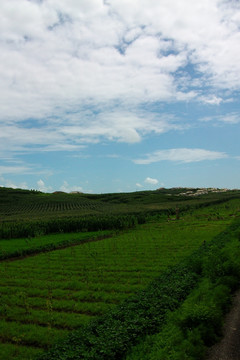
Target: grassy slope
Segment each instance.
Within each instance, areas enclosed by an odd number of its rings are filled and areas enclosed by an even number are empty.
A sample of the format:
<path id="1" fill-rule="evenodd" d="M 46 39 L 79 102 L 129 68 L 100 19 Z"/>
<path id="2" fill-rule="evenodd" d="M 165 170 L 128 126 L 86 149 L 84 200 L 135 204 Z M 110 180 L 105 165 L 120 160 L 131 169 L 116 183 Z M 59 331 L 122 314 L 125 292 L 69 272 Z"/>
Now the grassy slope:
<path id="1" fill-rule="evenodd" d="M 33 191 L 4 188 L 0 188 L 0 222 L 4 221 L 23 220 L 27 221 L 66 217 L 75 217 L 85 215 L 101 215 L 114 214 L 131 213 L 161 210 L 189 205 L 190 206 L 198 205 L 204 203 L 222 200 L 234 197 L 240 196 L 240 191 L 229 191 L 225 193 L 211 193 L 198 197 L 178 196 L 185 189 L 165 189 L 154 191 L 144 191 L 131 193 L 109 194 L 69 194 L 63 193 L 49 194 Z"/>
<path id="2" fill-rule="evenodd" d="M 143 291 L 139 292 L 134 296 L 127 299 L 119 306 L 98 319 L 70 334 L 66 340 L 58 343 L 48 352 L 39 356 L 38 360 L 73 360 L 77 359 L 92 360 L 119 360 L 124 358 L 127 351 L 147 334 L 154 334 L 164 327 L 169 315 L 172 321 L 171 313 L 175 317 L 172 324 L 167 323 L 168 327 L 162 342 L 165 348 L 160 358 L 158 352 L 154 360 L 183 360 L 201 360 L 206 346 L 213 342 L 219 334 L 222 315 L 230 299 L 230 291 L 239 285 L 240 272 L 239 255 L 239 239 L 240 223 L 238 218 L 234 223 L 214 238 L 211 242 L 203 244 L 200 248 L 175 266 L 171 267 L 164 272 Z M 142 352 L 137 352 L 136 359 L 143 358 Z M 184 310 L 178 309 L 183 304 Z M 151 349 L 145 355 L 149 355 Z M 159 343 L 156 348 L 159 350 Z"/>
<path id="3" fill-rule="evenodd" d="M 91 241 L 95 241 L 102 238 L 110 236 L 111 232 L 109 231 L 98 231 L 96 232 L 78 232 L 69 234 L 65 233 L 47 235 L 43 236 L 39 236 L 34 238 L 23 238 L 7 240 L 0 240 L 0 260 L 24 256 L 26 255 L 33 254 L 50 251 L 56 249 L 71 246 L 82 243 Z"/>
<path id="4" fill-rule="evenodd" d="M 116 304 L 131 293 L 143 287 L 168 266 L 177 262 L 204 241 L 208 241 L 231 221 L 231 215 L 236 216 L 240 207 L 237 199 L 228 204 L 194 210 L 191 215 L 187 212 L 179 222 L 171 221 L 160 224 L 147 224 L 139 229 L 140 233 L 135 230 L 119 238 L 117 248 L 115 241 L 105 240 L 101 243 L 89 245 L 93 247 L 88 257 L 81 263 L 82 269 L 75 278 L 76 257 L 80 256 L 77 247 L 64 258 L 64 262 L 52 258 L 47 254 L 34 257 L 31 265 L 25 259 L 18 262 L 3 262 L 0 267 L 2 273 L 1 280 L 2 305 L 0 318 L 2 327 L 0 354 L 0 358 L 13 359 L 28 359 L 42 348 L 50 346 L 52 341 L 90 318 L 107 310 L 101 304 Z M 239 197 L 239 192 L 215 193 L 193 198 L 177 196 L 184 189 L 139 192 L 127 194 L 107 194 L 99 195 L 77 194 L 45 194 L 33 191 L 6 189 L 0 188 L 0 221 L 9 222 L 25 219 L 23 221 L 51 219 L 86 215 L 155 211 L 189 205 L 193 206 L 226 200 L 232 197 Z M 101 244 L 108 244 L 108 254 L 104 253 L 104 259 L 113 259 L 106 266 L 112 268 L 111 273 L 100 262 L 101 254 L 107 249 Z M 116 249 L 122 255 L 116 260 Z M 96 279 L 96 267 L 101 277 Z M 71 311 L 77 302 L 77 312 Z M 3 251 L 6 251 L 5 243 L 1 242 Z M 146 256 L 146 251 L 154 252 Z M 82 246 L 79 251 L 82 257 Z M 146 244 L 141 248 L 142 241 Z M 67 261 L 68 267 L 64 270 Z M 66 281 L 70 276 L 70 281 Z"/>
<path id="5" fill-rule="evenodd" d="M 190 254 L 204 241 L 208 242 L 231 222 L 231 214 L 237 214 L 240 204 L 239 200 L 233 200 L 226 204 L 196 210 L 191 214 L 186 214 L 177 221 L 171 220 L 146 224 L 116 237 L 95 243 L 90 243 L 21 260 L 10 262 L 2 262 L 0 268 L 1 274 L 0 279 L 1 300 L 2 306 L 0 339 L 3 344 L 0 348 L 0 357 L 11 359 L 31 359 L 31 349 L 33 348 L 32 356 L 36 351 L 36 347 L 43 348 L 49 347 L 53 340 L 57 339 L 68 331 L 88 321 L 94 316 L 105 312 L 139 289 L 143 288 L 169 266 L 177 263 L 184 257 Z"/>
<path id="6" fill-rule="evenodd" d="M 159 331 L 153 335 L 148 335 L 137 345 L 131 348 L 127 355 L 124 359 L 129 360 L 163 360 L 201 360 L 205 358 L 208 347 L 216 343 L 221 339 L 224 314 L 228 311 L 231 305 L 232 293 L 239 289 L 240 269 L 240 261 L 239 263 L 240 249 L 239 243 L 240 235 L 240 223 L 238 218 L 233 225 L 220 235 L 223 241 L 222 247 L 218 247 L 216 241 L 208 255 L 202 258 L 201 271 L 201 280 L 198 285 L 188 296 L 178 309 L 173 312 L 169 312 L 166 323 Z"/>

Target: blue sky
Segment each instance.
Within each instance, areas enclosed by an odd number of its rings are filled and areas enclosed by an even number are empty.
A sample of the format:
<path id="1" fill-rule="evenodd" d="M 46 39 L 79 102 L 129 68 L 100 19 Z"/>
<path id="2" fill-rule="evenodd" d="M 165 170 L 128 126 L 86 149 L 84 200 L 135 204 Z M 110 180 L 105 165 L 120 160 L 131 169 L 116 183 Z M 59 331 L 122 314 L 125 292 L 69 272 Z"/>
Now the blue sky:
<path id="1" fill-rule="evenodd" d="M 203 187 L 240 188 L 240 116 L 239 109 L 240 71 L 240 2 L 233 0 L 204 0 L 200 1 L 184 0 L 32 0 L 4 0 L 0 5 L 0 167 L 0 186 L 17 187 L 51 192 L 57 190 L 96 193 L 133 191 L 163 187 Z"/>

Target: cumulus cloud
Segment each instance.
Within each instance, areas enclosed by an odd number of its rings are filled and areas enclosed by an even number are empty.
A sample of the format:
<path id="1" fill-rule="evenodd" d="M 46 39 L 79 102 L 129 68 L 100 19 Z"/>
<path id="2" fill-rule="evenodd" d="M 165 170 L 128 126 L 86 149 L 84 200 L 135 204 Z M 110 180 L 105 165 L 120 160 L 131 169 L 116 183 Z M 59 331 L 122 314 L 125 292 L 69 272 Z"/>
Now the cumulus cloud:
<path id="1" fill-rule="evenodd" d="M 158 180 L 150 177 L 148 177 L 143 181 L 147 184 L 156 185 L 158 184 Z"/>
<path id="2" fill-rule="evenodd" d="M 118 10 L 105 5 L 100 1 L 89 1 L 94 11 L 89 11 L 82 5 L 76 6 L 75 2 L 51 2 L 35 3 L 24 0 L 20 0 L 1 5 L 2 29 L 3 39 L 2 46 L 3 58 L 0 70 L 3 93 L 2 116 L 17 120 L 28 117 L 43 118 L 51 114 L 69 110 L 79 105 L 79 100 L 86 102 L 93 98 L 95 102 L 104 102 L 116 99 L 127 102 L 129 98 L 133 102 L 157 99 L 170 99 L 175 93 L 174 78 L 169 74 L 183 64 L 186 58 L 183 54 L 171 55 L 167 62 L 160 56 L 161 50 L 161 45 L 155 33 L 151 37 L 142 31 L 141 37 L 130 43 L 122 54 L 121 48 L 124 37 L 127 33 L 128 25 L 124 20 L 110 14 Z M 9 103 L 15 103 L 14 108 L 9 107 Z"/>
<path id="3" fill-rule="evenodd" d="M 10 144 L 13 151 L 32 151 L 36 150 L 55 151 L 74 151 L 87 142 L 99 142 L 102 138 L 112 141 L 135 143 L 140 141 L 145 134 L 153 132 L 158 133 L 176 129 L 168 118 L 164 120 L 151 110 L 151 104 L 164 101 L 188 101 L 196 99 L 212 105 L 218 105 L 225 99 L 217 94 L 219 90 L 226 90 L 230 93 L 239 88 L 240 82 L 240 47 L 240 5 L 233 1 L 204 0 L 200 2 L 185 0 L 177 3 L 173 0 L 156 1 L 142 0 L 117 0 L 113 2 L 98 0 L 79 1 L 69 0 L 30 1 L 24 0 L 13 0 L 0 2 L 1 59 L 0 64 L 0 145 L 0 151 L 6 151 L 6 144 Z M 145 107 L 149 116 L 145 116 L 141 110 Z"/>
<path id="4" fill-rule="evenodd" d="M 40 178 L 37 182 L 38 190 L 42 192 L 50 192 L 52 191 L 52 187 L 51 186 L 47 186 L 43 180 L 41 179 Z"/>
<path id="5" fill-rule="evenodd" d="M 147 154 L 145 158 L 133 160 L 134 163 L 139 164 L 149 164 L 162 161 L 184 162 L 185 163 L 197 162 L 201 161 L 223 159 L 228 155 L 223 152 L 212 151 L 201 149 L 177 148 L 179 149 L 174 149 L 162 150 L 156 151 L 151 154 Z"/>
<path id="6" fill-rule="evenodd" d="M 64 181 L 62 186 L 60 188 L 61 191 L 66 192 L 72 192 L 76 191 L 79 192 L 83 192 L 83 188 L 80 186 L 70 186 L 67 181 Z"/>
<path id="7" fill-rule="evenodd" d="M 16 183 L 11 181 L 13 180 L 6 179 L 2 177 L 0 177 L 1 184 L 0 185 L 2 187 L 6 187 L 15 189 L 19 188 L 24 189 L 29 189 L 28 185 L 26 182 Z"/>

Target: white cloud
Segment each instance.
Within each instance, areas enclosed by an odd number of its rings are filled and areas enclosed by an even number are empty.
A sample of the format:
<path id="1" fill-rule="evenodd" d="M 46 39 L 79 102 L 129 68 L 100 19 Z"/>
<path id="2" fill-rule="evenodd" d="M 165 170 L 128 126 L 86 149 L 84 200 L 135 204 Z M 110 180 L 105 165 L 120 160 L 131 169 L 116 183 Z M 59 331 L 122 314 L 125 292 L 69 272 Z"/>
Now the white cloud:
<path id="1" fill-rule="evenodd" d="M 180 129 L 184 126 L 178 124 L 175 118 L 170 115 L 157 115 L 153 113 L 144 111 L 133 110 L 133 112 L 127 111 L 118 111 L 116 108 L 115 111 L 106 111 L 96 114 L 89 112 L 85 115 L 86 124 L 80 120 L 78 124 L 74 124 L 61 127 L 61 134 L 69 138 L 80 140 L 82 142 L 91 142 L 95 139 L 106 138 L 111 141 L 114 140 L 120 142 L 134 143 L 139 142 L 144 134 L 152 132 L 159 133 L 163 133 L 173 129 Z"/>
<path id="2" fill-rule="evenodd" d="M 64 181 L 62 186 L 60 188 L 61 191 L 66 192 L 72 192 L 74 191 L 83 192 L 83 188 L 80 186 L 70 186 L 67 181 Z"/>
<path id="3" fill-rule="evenodd" d="M 200 120 L 204 122 L 224 123 L 229 124 L 236 124 L 240 123 L 240 115 L 237 113 L 230 113 L 228 114 L 227 114 L 216 116 L 205 117 L 201 119 Z"/>
<path id="4" fill-rule="evenodd" d="M 45 182 L 41 179 L 40 178 L 37 182 L 38 190 L 42 192 L 50 192 L 52 191 L 52 187 L 50 186 L 46 186 Z"/>
<path id="5" fill-rule="evenodd" d="M 184 124 L 179 124 L 177 120 L 172 115 L 162 114 L 161 116 L 150 112 L 136 110 L 130 111 L 110 111 L 106 110 L 97 114 L 92 110 L 84 111 L 77 115 L 75 114 L 66 116 L 61 120 L 55 120 L 55 127 L 46 123 L 36 122 L 36 127 L 26 127 L 26 123 L 20 124 L 5 124 L 0 122 L 0 153 L 1 157 L 6 156 L 11 153 L 15 154 L 19 152 L 23 153 L 68 151 L 69 152 L 83 151 L 88 143 L 96 143 L 103 139 L 110 141 L 133 143 L 140 142 L 143 136 L 148 133 L 163 133 L 174 129 L 176 130 L 184 128 Z M 88 156 L 83 153 L 82 156 Z"/>
<path id="6" fill-rule="evenodd" d="M 174 149 L 162 150 L 156 151 L 151 154 L 147 154 L 144 159 L 137 159 L 132 161 L 137 164 L 149 164 L 162 161 L 185 162 L 183 163 L 197 162 L 207 160 L 214 160 L 226 158 L 228 156 L 222 152 L 211 151 L 202 149 L 199 149 L 177 148 L 179 149 Z"/>
<path id="7" fill-rule="evenodd" d="M 210 96 L 204 96 L 200 98 L 201 100 L 202 101 L 208 104 L 213 105 L 219 105 L 223 100 L 222 98 L 214 95 Z"/>
<path id="8" fill-rule="evenodd" d="M 136 183 L 136 187 L 141 188 L 144 186 L 139 183 Z"/>
<path id="9" fill-rule="evenodd" d="M 157 185 L 158 184 L 158 180 L 153 178 L 147 177 L 144 181 L 145 183 L 153 185 Z"/>
<path id="10" fill-rule="evenodd" d="M 199 2 L 187 0 L 163 0 L 159 2 L 151 0 L 116 0 L 112 2 L 99 0 L 58 0 L 40 1 L 12 0 L 0 2 L 1 59 L 0 67 L 0 153 L 6 153 L 10 151 L 73 151 L 81 149 L 82 144 L 97 142 L 103 138 L 112 141 L 132 143 L 140 142 L 143 136 L 151 132 L 160 133 L 179 128 L 168 118 L 160 118 L 149 110 L 152 103 L 166 101 L 188 101 L 197 99 L 212 105 L 217 105 L 224 101 L 224 96 L 217 95 L 219 90 L 232 91 L 240 87 L 240 5 L 233 1 L 203 0 Z M 94 106 L 93 112 L 88 110 Z"/>
<path id="11" fill-rule="evenodd" d="M 0 166 L 0 175 L 9 174 L 28 174 L 32 172 L 32 169 L 30 167 L 24 166 L 17 166 L 4 165 Z"/>
<path id="12" fill-rule="evenodd" d="M 0 177 L 0 179 L 2 183 L 0 186 L 5 187 L 16 189 L 18 188 L 25 189 L 29 189 L 29 188 L 26 182 L 22 182 L 17 184 L 11 180 L 7 179 L 5 179 L 2 177 Z"/>
<path id="13" fill-rule="evenodd" d="M 43 175 L 50 176 L 52 175 L 52 171 L 47 169 L 43 169 L 43 168 L 37 165 L 29 163 L 25 163 L 22 161 L 17 159 L 0 157 L 1 162 L 4 164 L 0 165 L 0 177 L 6 174 L 11 175 L 17 176 L 18 175 L 22 176 L 33 175 Z"/>

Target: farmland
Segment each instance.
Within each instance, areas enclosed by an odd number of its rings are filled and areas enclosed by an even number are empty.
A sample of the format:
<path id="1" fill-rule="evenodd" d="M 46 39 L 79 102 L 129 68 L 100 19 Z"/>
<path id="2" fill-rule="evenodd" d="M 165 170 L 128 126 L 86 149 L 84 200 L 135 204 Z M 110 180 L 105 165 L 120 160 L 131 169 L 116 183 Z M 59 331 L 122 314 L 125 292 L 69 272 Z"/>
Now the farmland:
<path id="1" fill-rule="evenodd" d="M 39 236 L 35 238 L 23 238 L 7 240 L 0 240 L 0 259 L 8 259 L 16 257 L 20 257 L 31 254 L 35 254 L 41 252 L 45 252 L 64 247 L 71 246 L 81 243 L 100 240 L 101 239 L 110 236 L 111 232 L 109 231 L 99 231 L 95 232 L 85 232 L 71 233 L 71 235 L 62 233 L 58 234 L 54 234 L 45 236 Z"/>
<path id="2" fill-rule="evenodd" d="M 222 201 L 239 195 L 240 191 L 236 190 L 231 190 L 224 192 L 219 192 L 211 191 L 198 197 L 190 196 L 185 189 L 180 188 L 176 189 L 162 189 L 155 191 L 141 191 L 133 193 L 105 194 L 75 194 L 57 193 L 47 194 L 36 191 L 32 191 L 4 188 L 0 188 L 0 223 L 23 220 L 25 221 L 54 219 L 58 218 L 62 219 L 65 218 L 94 215 L 99 216 L 113 214 L 122 214 L 155 212 L 172 209 L 177 207 L 188 207 Z M 198 189 L 194 189 L 195 192 L 197 195 Z"/>
<path id="3" fill-rule="evenodd" d="M 176 213 L 176 209 L 181 212 L 188 211 L 192 209 L 218 204 L 239 196 L 240 192 L 237 190 L 231 190 L 225 191 L 214 189 L 205 190 L 197 189 L 184 189 L 180 188 L 172 189 L 161 189 L 154 191 L 143 191 L 134 193 L 112 194 L 75 194 L 57 193 L 47 194 L 35 191 L 31 191 L 15 189 L 0 188 L 0 239 L 36 237 L 43 235 L 65 232 L 66 233 L 70 232 L 108 230 L 112 229 L 119 230 L 128 228 L 138 223 L 143 223 L 153 216 L 160 218 L 165 218 Z"/>
<path id="4" fill-rule="evenodd" d="M 1 302 L 0 325 L 0 359 L 30 359 L 51 347 L 55 341 L 65 337 L 72 330 L 89 323 L 95 318 L 110 311 L 127 299 L 143 289 L 168 268 L 179 263 L 204 243 L 208 243 L 231 223 L 232 219 L 239 216 L 240 202 L 238 195 L 230 193 L 228 199 L 226 194 L 213 194 L 200 200 L 199 204 L 208 204 L 198 208 L 196 199 L 185 199 L 180 201 L 180 205 L 195 205 L 180 213 L 179 221 L 174 212 L 160 214 L 154 213 L 147 217 L 146 223 L 141 225 L 136 224 L 133 229 L 126 229 L 110 236 L 109 232 L 86 232 L 45 236 L 40 234 L 33 238 L 0 240 L 1 252 L 11 253 L 12 248 L 22 250 L 32 246 L 34 256 L 5 260 L 0 262 L 0 288 Z M 166 209 L 178 205 L 180 200 L 169 201 L 159 203 L 149 200 L 146 194 L 141 196 L 145 199 L 137 208 L 140 213 L 156 207 Z M 114 207 L 117 215 L 122 212 L 127 203 L 121 203 L 117 211 L 117 201 L 121 201 L 118 195 L 106 202 L 105 212 L 108 207 Z M 72 238 L 73 242 L 65 243 L 65 248 L 46 252 L 42 245 L 62 244 Z M 8 205 L 10 223 L 17 214 L 16 208 L 9 202 L 5 201 L 5 211 Z M 90 241 L 77 245 L 81 239 L 97 239 L 105 234 L 109 237 L 98 241 Z M 104 196 L 96 200 L 93 195 L 90 201 L 102 204 Z M 130 214 L 136 203 L 136 198 L 130 205 Z M 41 212 L 38 207 L 36 217 L 39 221 Z M 38 196 L 45 197 L 41 194 L 26 194 L 30 196 Z M 51 211 L 57 216 L 61 209 Z M 47 210 L 42 217 L 50 216 Z M 30 207 L 30 200 L 24 211 Z M 124 201 L 132 197 L 126 195 Z M 69 209 L 72 217 L 73 208 Z M 55 194 L 55 196 L 68 196 Z"/>

